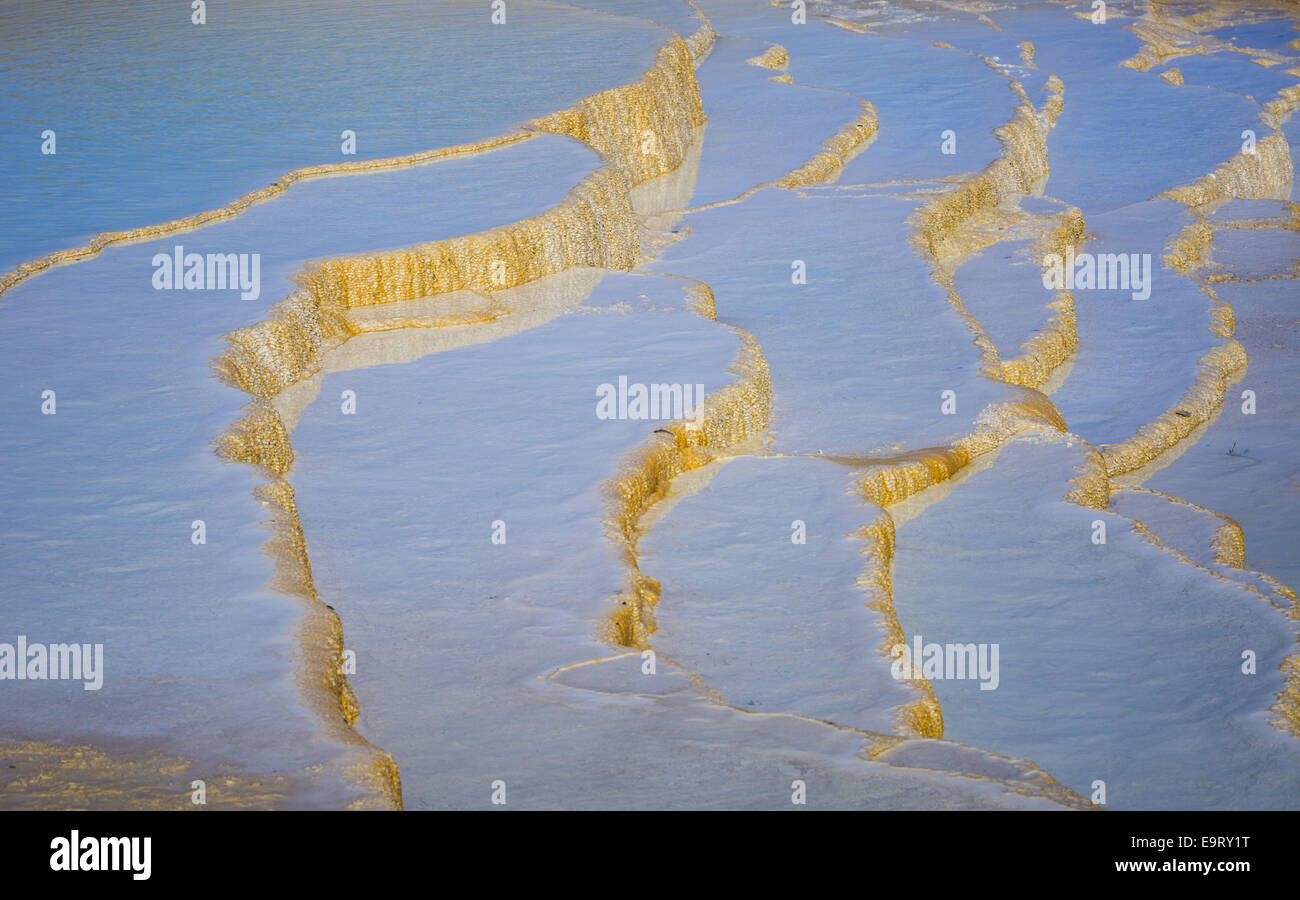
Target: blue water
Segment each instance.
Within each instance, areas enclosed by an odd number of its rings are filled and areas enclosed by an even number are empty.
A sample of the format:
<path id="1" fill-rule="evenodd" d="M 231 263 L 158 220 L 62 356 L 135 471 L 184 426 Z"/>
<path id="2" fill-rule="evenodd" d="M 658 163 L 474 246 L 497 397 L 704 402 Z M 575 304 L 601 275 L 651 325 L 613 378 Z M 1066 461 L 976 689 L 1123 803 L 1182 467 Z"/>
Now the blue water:
<path id="1" fill-rule="evenodd" d="M 94 232 L 144 226 L 218 206 L 299 166 L 410 153 L 501 134 L 529 119 L 564 107 L 590 93 L 633 80 L 649 66 L 668 31 L 643 19 L 601 15 L 554 4 L 511 0 L 504 25 L 493 25 L 488 2 L 389 0 L 235 0 L 209 5 L 206 25 L 191 24 L 189 4 L 131 0 L 109 4 L 78 0 L 35 4 L 24 0 L 0 0 L 0 172 L 0 270 L 62 247 L 76 246 Z M 356 156 L 341 154 L 343 130 L 356 132 Z M 56 154 L 42 154 L 42 131 L 56 133 Z M 565 52 L 571 47 L 601 46 L 600 54 Z"/>

